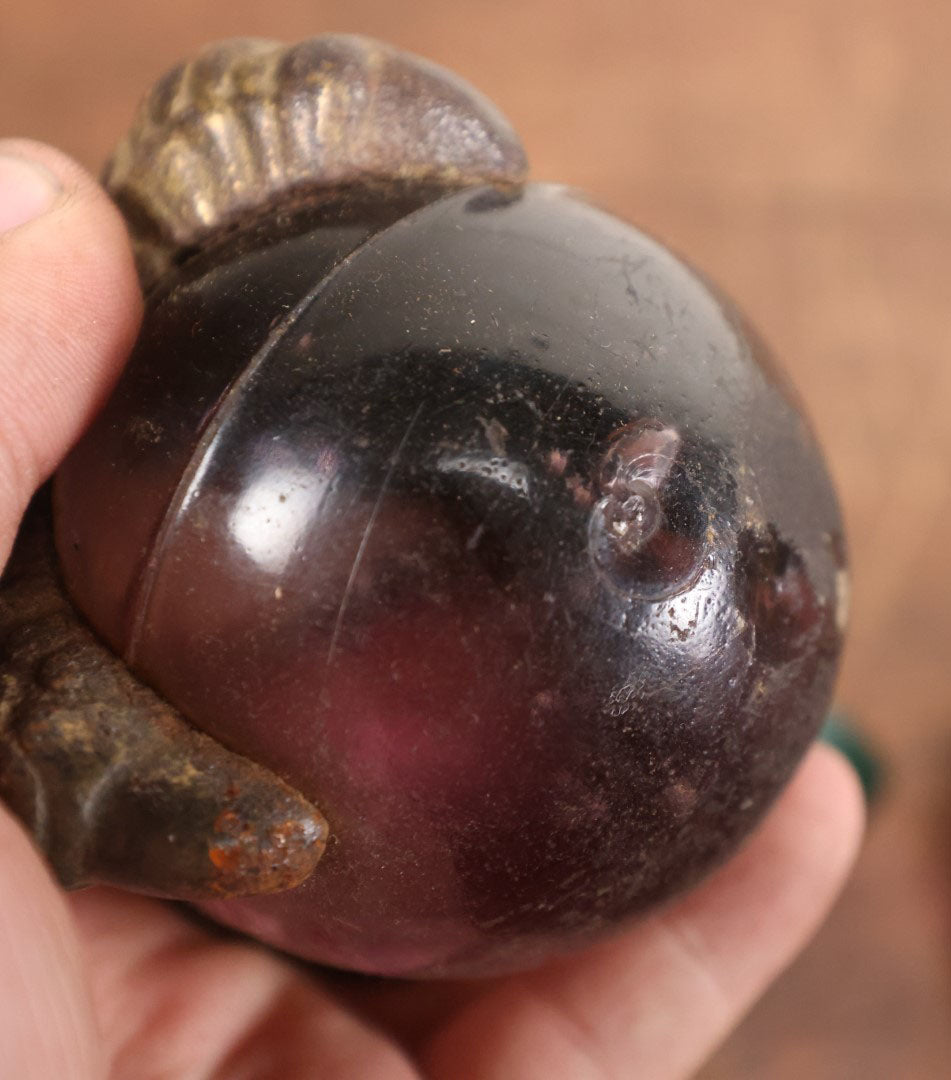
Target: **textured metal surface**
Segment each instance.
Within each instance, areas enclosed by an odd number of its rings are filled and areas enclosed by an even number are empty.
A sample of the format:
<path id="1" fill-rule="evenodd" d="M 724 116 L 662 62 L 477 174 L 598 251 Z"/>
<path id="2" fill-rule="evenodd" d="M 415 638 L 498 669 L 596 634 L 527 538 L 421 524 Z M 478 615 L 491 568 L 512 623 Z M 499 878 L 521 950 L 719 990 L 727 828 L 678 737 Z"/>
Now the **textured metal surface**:
<path id="1" fill-rule="evenodd" d="M 152 282 L 177 253 L 202 242 L 208 235 L 274 206 L 305 197 L 313 200 L 321 190 L 400 183 L 456 187 L 481 183 L 513 183 L 523 179 L 527 165 L 518 138 L 495 107 L 456 76 L 420 58 L 364 37 L 327 35 L 289 46 L 261 39 L 235 39 L 212 45 L 162 78 L 140 106 L 128 136 L 120 143 L 104 173 L 104 183 L 130 221 L 143 277 Z"/>

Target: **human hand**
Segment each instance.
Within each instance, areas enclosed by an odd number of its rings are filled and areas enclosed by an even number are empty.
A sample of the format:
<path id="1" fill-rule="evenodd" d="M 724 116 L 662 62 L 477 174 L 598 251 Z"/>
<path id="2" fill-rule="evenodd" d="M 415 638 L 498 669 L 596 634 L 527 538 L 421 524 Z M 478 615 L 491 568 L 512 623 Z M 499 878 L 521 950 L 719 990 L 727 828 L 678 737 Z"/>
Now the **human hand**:
<path id="1" fill-rule="evenodd" d="M 855 777 L 835 752 L 817 746 L 758 833 L 730 863 L 688 896 L 599 945 L 530 973 L 494 981 L 415 984 L 358 979 L 306 969 L 257 946 L 214 933 L 163 902 L 102 888 L 64 896 L 15 819 L 0 811 L 0 1074 L 1 1080 L 305 1080 L 409 1080 L 415 1076 L 446 1080 L 575 1080 L 625 1078 L 663 1080 L 690 1075 L 809 937 L 851 866 L 861 830 L 862 800 Z M 6 559 L 23 509 L 100 404 L 131 345 L 141 313 L 137 285 L 121 219 L 94 182 L 65 157 L 35 144 L 0 141 L 0 559 Z"/>

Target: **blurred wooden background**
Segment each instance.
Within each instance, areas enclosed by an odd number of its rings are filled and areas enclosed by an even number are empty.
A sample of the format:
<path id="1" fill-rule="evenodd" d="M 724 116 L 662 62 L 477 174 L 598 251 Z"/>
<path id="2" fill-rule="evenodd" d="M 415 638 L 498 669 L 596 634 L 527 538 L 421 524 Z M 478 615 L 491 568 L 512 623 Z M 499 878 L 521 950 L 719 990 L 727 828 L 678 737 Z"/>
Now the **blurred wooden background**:
<path id="1" fill-rule="evenodd" d="M 291 39 L 327 30 L 349 30 L 377 35 L 455 68 L 495 99 L 523 134 L 538 177 L 575 183 L 687 254 L 734 295 L 774 345 L 808 403 L 842 493 L 854 561 L 853 629 L 838 697 L 877 741 L 892 764 L 891 792 L 876 814 L 857 873 L 820 937 L 761 1004 L 703 1073 L 705 1080 L 926 1080 L 951 1075 L 951 460 L 951 6 L 934 0 L 697 0 L 458 0 L 308 0 L 240 0 L 201 4 L 184 0 L 6 0 L 0 10 L 0 132 L 45 138 L 97 168 L 153 77 L 209 39 L 245 33 Z"/>

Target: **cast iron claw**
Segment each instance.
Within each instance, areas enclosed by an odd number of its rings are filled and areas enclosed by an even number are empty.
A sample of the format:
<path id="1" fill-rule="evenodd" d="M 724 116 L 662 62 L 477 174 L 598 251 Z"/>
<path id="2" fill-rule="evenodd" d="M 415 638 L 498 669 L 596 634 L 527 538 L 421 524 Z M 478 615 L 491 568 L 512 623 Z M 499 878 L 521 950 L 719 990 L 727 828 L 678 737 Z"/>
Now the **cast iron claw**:
<path id="1" fill-rule="evenodd" d="M 141 682 L 77 618 L 56 577 L 46 493 L 39 496 L 22 528 L 0 590 L 0 795 L 28 826 L 64 887 L 108 883 L 189 901 L 267 893 L 293 888 L 309 876 L 324 851 L 328 825 L 314 806 L 270 771 L 230 752 L 209 736 L 199 733 Z"/>

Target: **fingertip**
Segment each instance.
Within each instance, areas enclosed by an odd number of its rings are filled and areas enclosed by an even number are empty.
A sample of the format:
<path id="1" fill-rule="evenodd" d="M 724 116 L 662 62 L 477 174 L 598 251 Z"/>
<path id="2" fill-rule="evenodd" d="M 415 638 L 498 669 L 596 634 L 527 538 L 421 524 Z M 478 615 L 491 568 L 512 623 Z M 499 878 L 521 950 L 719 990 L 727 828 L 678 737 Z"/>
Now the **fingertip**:
<path id="1" fill-rule="evenodd" d="M 814 878 L 812 891 L 818 919 L 842 886 L 856 859 L 865 831 L 867 808 L 865 793 L 859 777 L 850 761 L 841 753 L 825 743 L 816 743 L 763 827 L 767 840 L 774 832 L 785 847 L 794 848 L 794 854 L 803 867 L 803 874 Z M 825 888 L 827 904 L 819 903 L 823 897 L 820 886 Z"/>
<path id="2" fill-rule="evenodd" d="M 21 513 L 36 487 L 47 478 L 104 399 L 132 345 L 141 315 L 141 297 L 128 238 L 121 216 L 103 190 L 81 166 L 53 148 L 27 140 L 0 140 L 0 156 L 49 176 L 56 190 L 51 202 L 0 234 L 0 548 L 0 557 L 5 556 Z M 12 207 L 14 220 L 30 199 Z"/>
<path id="3" fill-rule="evenodd" d="M 0 248 L 0 267 L 30 255 L 29 264 L 21 267 L 35 281 L 47 268 L 57 276 L 56 285 L 69 284 L 73 297 L 96 301 L 96 309 L 87 312 L 88 324 L 111 329 L 129 346 L 138 328 L 142 309 L 142 298 L 127 228 L 121 213 L 98 182 L 81 164 L 55 148 L 29 139 L 0 139 L 0 154 L 15 157 L 50 174 L 59 191 L 46 211 L 3 236 Z"/>
<path id="4" fill-rule="evenodd" d="M 20 161 L 46 173 L 52 181 L 57 191 L 56 197 L 45 212 L 54 212 L 64 206 L 80 209 L 103 202 L 121 223 L 121 217 L 96 180 L 83 166 L 68 155 L 54 147 L 38 141 L 25 138 L 0 138 L 0 155 Z"/>
<path id="5" fill-rule="evenodd" d="M 842 755 L 824 744 L 814 745 L 775 806 L 744 847 L 728 864 L 670 909 L 663 919 L 691 926 L 691 933 L 703 940 L 711 962 L 731 983 L 731 994 L 737 1002 L 749 1000 L 783 968 L 813 934 L 848 877 L 861 845 L 866 815 L 864 798 L 858 777 Z"/>

